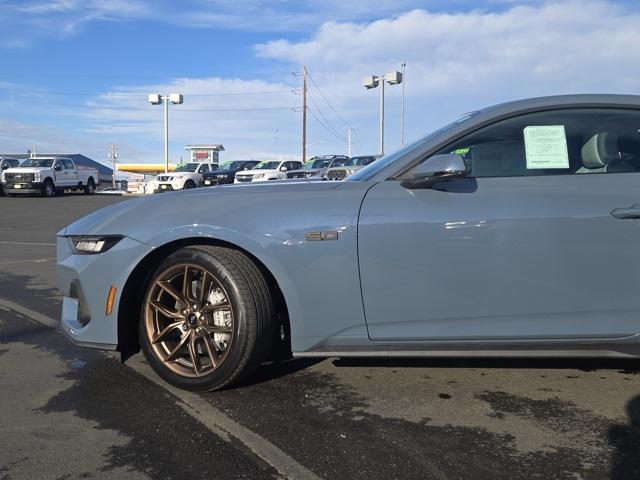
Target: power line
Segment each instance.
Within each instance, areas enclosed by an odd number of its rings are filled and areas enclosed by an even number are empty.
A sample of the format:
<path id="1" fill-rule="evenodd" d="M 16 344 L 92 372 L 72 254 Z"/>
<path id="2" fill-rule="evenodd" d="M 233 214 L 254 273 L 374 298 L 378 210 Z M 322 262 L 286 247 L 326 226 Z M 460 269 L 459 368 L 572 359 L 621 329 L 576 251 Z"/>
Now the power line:
<path id="1" fill-rule="evenodd" d="M 340 120 L 349 128 L 353 128 L 337 111 L 329 101 L 320 88 L 311 75 L 309 73 L 309 78 L 322 97 L 329 106 Z"/>
<path id="2" fill-rule="evenodd" d="M 73 92 L 55 91 L 51 91 L 39 89 L 27 89 L 17 86 L 13 88 L 5 85 L 4 86 L 0 84 L 0 90 L 15 90 L 21 93 L 37 93 L 49 95 L 85 96 L 127 97 L 134 97 L 138 96 L 142 97 L 146 97 L 147 94 L 143 93 L 131 93 L 117 92 L 113 93 L 109 92 L 105 93 Z M 286 90 L 277 90 L 261 91 L 245 92 L 223 93 L 201 94 L 184 94 L 190 97 L 211 97 L 234 96 L 252 95 L 273 94 L 289 93 L 296 94 L 300 92 L 300 90 L 292 89 Z"/>
<path id="3" fill-rule="evenodd" d="M 309 99 L 310 99 L 313 104 L 316 108 L 318 112 L 323 119 L 327 126 L 333 131 L 334 135 L 339 136 L 340 136 L 339 132 L 331 123 L 323 113 L 322 110 L 316 102 L 310 92 L 308 92 Z"/>
<path id="4" fill-rule="evenodd" d="M 299 111 L 301 107 L 295 106 L 283 106 L 281 107 L 267 107 L 245 108 L 227 108 L 211 109 L 205 108 L 201 109 L 181 108 L 176 108 L 172 111 L 175 113 L 183 111 L 192 112 L 196 111 L 209 112 L 224 112 L 249 111 L 287 110 Z M 89 105 L 79 105 L 43 102 L 48 105 L 75 108 L 111 110 L 140 111 L 155 111 L 151 108 L 129 107 L 107 106 L 97 105 L 93 106 Z"/>
<path id="5" fill-rule="evenodd" d="M 323 126 L 327 131 L 340 140 L 346 143 L 346 139 L 333 131 L 331 128 L 327 127 L 321 119 L 315 114 L 311 108 L 307 108 L 308 112 L 317 120 L 319 124 Z"/>

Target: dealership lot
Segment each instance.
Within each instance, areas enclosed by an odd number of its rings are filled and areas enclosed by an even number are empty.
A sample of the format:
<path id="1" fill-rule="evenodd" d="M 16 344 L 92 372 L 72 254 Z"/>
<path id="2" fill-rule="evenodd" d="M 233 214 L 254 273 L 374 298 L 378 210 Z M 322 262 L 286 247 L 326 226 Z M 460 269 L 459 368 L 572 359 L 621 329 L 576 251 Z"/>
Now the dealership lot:
<path id="1" fill-rule="evenodd" d="M 267 365 L 242 386 L 218 393 L 195 395 L 170 389 L 149 372 L 139 354 L 122 367 L 112 355 L 73 347 L 48 322 L 59 317 L 60 301 L 55 288 L 55 232 L 81 215 L 115 202 L 136 200 L 96 196 L 73 195 L 53 198 L 0 198 L 0 399 L 4 410 L 0 420 L 0 439 L 0 478 L 121 478 L 123 474 L 136 478 L 438 478 L 640 478 L 640 363 L 636 361 L 580 360 L 296 360 L 279 365 Z"/>

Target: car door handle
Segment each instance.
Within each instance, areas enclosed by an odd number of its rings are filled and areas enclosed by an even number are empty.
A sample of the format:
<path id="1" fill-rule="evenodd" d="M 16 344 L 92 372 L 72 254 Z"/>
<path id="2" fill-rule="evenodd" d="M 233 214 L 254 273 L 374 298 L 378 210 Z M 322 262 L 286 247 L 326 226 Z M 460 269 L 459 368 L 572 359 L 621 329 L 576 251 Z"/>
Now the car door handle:
<path id="1" fill-rule="evenodd" d="M 640 219 L 640 204 L 636 204 L 629 208 L 622 208 L 616 209 L 611 212 L 611 215 L 619 219 Z"/>

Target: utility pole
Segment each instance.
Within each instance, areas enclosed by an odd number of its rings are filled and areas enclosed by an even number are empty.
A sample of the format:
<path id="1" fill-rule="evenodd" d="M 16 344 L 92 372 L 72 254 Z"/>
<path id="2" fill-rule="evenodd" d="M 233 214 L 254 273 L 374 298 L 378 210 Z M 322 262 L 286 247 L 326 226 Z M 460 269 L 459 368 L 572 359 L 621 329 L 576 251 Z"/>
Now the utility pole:
<path id="1" fill-rule="evenodd" d="M 351 157 L 352 155 L 352 129 L 350 128 L 347 129 L 348 147 L 348 156 Z"/>
<path id="2" fill-rule="evenodd" d="M 307 133 L 307 69 L 306 64 L 303 68 L 303 109 L 302 144 L 302 163 L 304 164 L 306 161 L 306 155 Z"/>
<path id="3" fill-rule="evenodd" d="M 402 91 L 401 114 L 401 146 L 404 146 L 404 140 L 405 134 L 404 136 L 405 124 L 405 78 L 406 60 L 403 60 L 402 65 Z"/>
<path id="4" fill-rule="evenodd" d="M 116 179 L 115 181 L 116 171 L 116 161 L 118 157 L 118 146 L 114 144 L 111 144 L 110 149 L 110 151 L 108 155 L 109 159 L 111 159 L 112 163 L 112 186 L 115 190 L 116 184 Z"/>
<path id="5" fill-rule="evenodd" d="M 379 151 L 380 155 L 384 155 L 384 111 L 385 107 L 384 94 L 384 87 L 385 85 L 384 76 L 382 76 L 380 82 L 380 119 L 379 126 L 380 124 L 379 130 L 380 134 L 379 147 Z"/>

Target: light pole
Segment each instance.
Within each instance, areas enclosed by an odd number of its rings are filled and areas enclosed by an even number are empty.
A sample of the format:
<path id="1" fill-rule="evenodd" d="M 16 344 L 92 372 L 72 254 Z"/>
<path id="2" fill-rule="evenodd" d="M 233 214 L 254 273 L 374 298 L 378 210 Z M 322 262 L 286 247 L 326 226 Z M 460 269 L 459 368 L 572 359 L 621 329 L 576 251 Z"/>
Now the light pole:
<path id="1" fill-rule="evenodd" d="M 381 76 L 371 75 L 363 78 L 363 86 L 367 89 L 372 89 L 380 86 L 380 143 L 380 154 L 384 155 L 384 110 L 385 106 L 384 93 L 384 83 L 386 82 L 391 85 L 394 85 L 402 83 L 402 73 L 398 71 L 394 71 Z"/>
<path id="2" fill-rule="evenodd" d="M 118 157 L 118 146 L 114 144 L 112 144 L 110 148 L 110 150 L 108 154 L 109 159 L 111 159 L 112 163 L 112 186 L 115 190 L 116 184 L 116 161 Z"/>
<path id="3" fill-rule="evenodd" d="M 182 94 L 173 93 L 168 95 L 150 94 L 148 97 L 149 102 L 154 105 L 158 105 L 164 103 L 164 151 L 165 173 L 168 173 L 169 163 L 169 152 L 168 129 L 168 103 L 179 104 L 183 104 L 183 98 Z"/>

